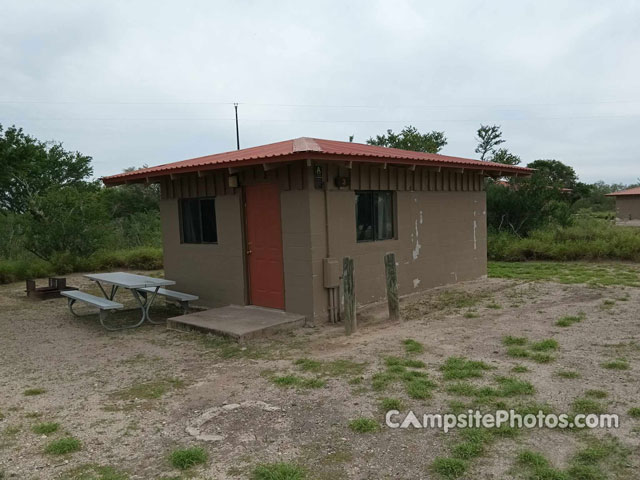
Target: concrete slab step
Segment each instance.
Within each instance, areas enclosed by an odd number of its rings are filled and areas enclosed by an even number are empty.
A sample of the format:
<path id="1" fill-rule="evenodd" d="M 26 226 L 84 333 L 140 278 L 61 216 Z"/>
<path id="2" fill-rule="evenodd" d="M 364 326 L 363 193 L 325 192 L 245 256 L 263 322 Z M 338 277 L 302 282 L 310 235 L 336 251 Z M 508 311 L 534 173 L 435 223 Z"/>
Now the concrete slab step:
<path id="1" fill-rule="evenodd" d="M 304 325 L 305 319 L 303 315 L 295 314 L 279 310 L 249 305 L 250 306 L 229 305 L 223 307 L 215 308 L 170 318 L 167 321 L 167 328 L 182 331 L 198 331 L 220 335 L 231 338 L 240 342 L 269 335 L 278 332 L 293 329 Z"/>

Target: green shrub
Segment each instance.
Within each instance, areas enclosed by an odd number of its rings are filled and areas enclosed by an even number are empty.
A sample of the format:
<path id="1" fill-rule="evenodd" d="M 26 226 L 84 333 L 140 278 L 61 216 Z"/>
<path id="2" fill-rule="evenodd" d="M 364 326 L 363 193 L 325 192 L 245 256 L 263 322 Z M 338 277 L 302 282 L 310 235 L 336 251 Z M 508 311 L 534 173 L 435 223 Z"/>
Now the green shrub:
<path id="1" fill-rule="evenodd" d="M 200 447 L 192 447 L 185 449 L 180 449 L 173 451 L 170 455 L 170 461 L 173 466 L 181 470 L 186 470 L 196 465 L 206 463 L 208 456 L 204 449 Z"/>
<path id="2" fill-rule="evenodd" d="M 564 227 L 552 225 L 533 230 L 528 236 L 520 237 L 505 232 L 495 233 L 490 230 L 488 240 L 488 256 L 490 260 L 510 261 L 543 260 L 562 261 L 591 260 L 615 260 L 640 261 L 640 235 L 632 228 L 624 228 L 616 226 L 610 222 L 596 219 L 581 219 L 575 221 L 573 225 Z"/>

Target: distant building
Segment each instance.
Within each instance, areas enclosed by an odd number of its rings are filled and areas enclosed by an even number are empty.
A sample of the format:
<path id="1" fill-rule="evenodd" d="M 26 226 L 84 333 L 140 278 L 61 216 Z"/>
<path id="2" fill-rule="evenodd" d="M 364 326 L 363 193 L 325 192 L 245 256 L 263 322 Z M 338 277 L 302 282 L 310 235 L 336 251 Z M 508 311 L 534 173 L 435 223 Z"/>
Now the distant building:
<path id="1" fill-rule="evenodd" d="M 608 194 L 607 196 L 615 197 L 616 203 L 616 216 L 619 223 L 626 223 L 631 222 L 640 224 L 640 187 L 633 188 Z"/>

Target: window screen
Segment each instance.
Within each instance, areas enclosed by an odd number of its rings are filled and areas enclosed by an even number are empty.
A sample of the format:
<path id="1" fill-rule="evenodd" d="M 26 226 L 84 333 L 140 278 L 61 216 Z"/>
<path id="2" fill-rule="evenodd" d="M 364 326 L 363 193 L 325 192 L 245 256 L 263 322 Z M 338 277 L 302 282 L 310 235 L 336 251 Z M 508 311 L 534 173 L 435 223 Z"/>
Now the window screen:
<path id="1" fill-rule="evenodd" d="M 182 239 L 183 243 L 217 243 L 217 230 L 214 198 L 197 198 L 193 199 L 181 199 L 181 207 Z"/>
<path id="2" fill-rule="evenodd" d="M 356 194 L 356 233 L 357 241 L 361 242 L 385 240 L 394 238 L 394 224 L 393 193 L 389 191 L 358 191 Z"/>

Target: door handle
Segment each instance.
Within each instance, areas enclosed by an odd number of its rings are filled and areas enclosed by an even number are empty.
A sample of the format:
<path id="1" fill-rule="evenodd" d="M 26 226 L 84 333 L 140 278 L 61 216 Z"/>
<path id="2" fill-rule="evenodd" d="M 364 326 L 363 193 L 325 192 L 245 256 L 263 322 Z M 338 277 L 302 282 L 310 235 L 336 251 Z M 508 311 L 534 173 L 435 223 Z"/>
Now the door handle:
<path id="1" fill-rule="evenodd" d="M 250 255 L 252 252 L 252 250 L 247 250 L 246 253 L 248 255 Z"/>

